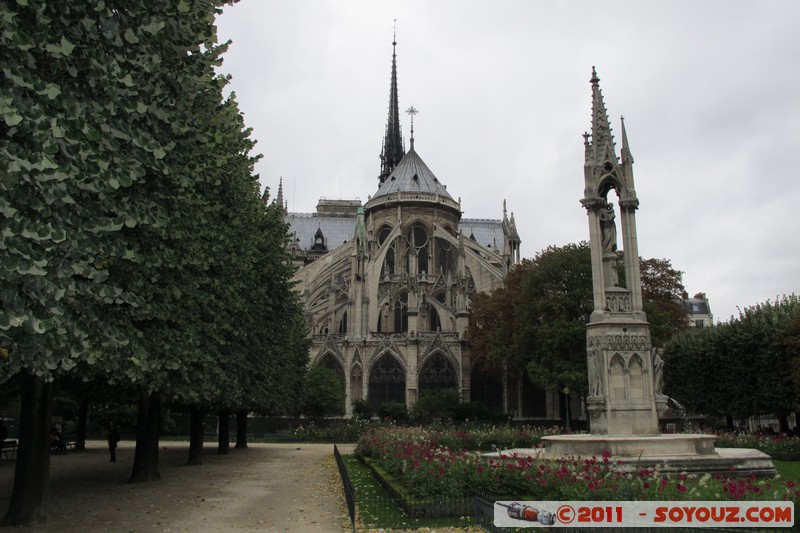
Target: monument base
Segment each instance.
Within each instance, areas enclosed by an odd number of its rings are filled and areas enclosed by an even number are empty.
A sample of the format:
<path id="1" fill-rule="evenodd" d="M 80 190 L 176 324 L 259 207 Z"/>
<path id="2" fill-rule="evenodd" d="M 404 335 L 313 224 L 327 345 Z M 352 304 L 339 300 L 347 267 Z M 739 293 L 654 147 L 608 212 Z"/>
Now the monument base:
<path id="1" fill-rule="evenodd" d="M 545 458 L 576 457 L 601 457 L 604 452 L 610 454 L 612 459 L 621 470 L 632 470 L 642 468 L 656 468 L 662 472 L 717 473 L 724 475 L 770 477 L 777 475 L 770 456 L 760 450 L 740 448 L 714 448 L 714 435 L 683 434 L 648 436 L 627 436 L 575 434 L 549 436 L 542 439 L 544 450 L 541 456 Z"/>

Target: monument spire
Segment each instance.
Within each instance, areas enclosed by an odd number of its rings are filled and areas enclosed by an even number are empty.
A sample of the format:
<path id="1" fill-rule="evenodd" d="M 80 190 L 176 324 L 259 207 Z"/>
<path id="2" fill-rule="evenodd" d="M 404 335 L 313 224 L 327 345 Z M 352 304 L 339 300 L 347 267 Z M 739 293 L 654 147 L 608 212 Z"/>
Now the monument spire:
<path id="1" fill-rule="evenodd" d="M 389 106 L 388 116 L 382 151 L 380 156 L 381 162 L 381 171 L 379 177 L 379 185 L 385 181 L 405 154 L 405 150 L 400 127 L 399 104 L 397 81 L 396 52 L 396 30 L 393 34 L 393 44 Z"/>
<path id="2" fill-rule="evenodd" d="M 593 150 L 593 163 L 598 164 L 604 159 L 608 159 L 608 153 L 614 154 L 614 142 L 606 109 L 596 70 L 593 65 L 592 70 L 591 84 L 592 86 L 592 128 L 591 135 Z"/>
<path id="3" fill-rule="evenodd" d="M 630 150 L 624 120 L 624 116 L 621 116 L 621 133 L 622 137 L 621 160 L 624 165 L 629 164 L 633 164 L 634 160 Z"/>

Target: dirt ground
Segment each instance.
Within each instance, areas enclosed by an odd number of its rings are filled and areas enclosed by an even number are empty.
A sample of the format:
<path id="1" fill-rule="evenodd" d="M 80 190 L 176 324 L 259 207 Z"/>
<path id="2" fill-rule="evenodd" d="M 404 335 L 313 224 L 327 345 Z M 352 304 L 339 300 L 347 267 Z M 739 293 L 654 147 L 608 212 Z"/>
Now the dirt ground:
<path id="1" fill-rule="evenodd" d="M 245 450 L 231 449 L 228 455 L 216 455 L 214 446 L 206 445 L 202 466 L 186 466 L 188 443 L 162 441 L 160 455 L 161 482 L 133 484 L 127 483 L 133 460 L 133 443 L 122 441 L 117 452 L 117 462 L 111 464 L 104 441 L 88 441 L 86 450 L 51 456 L 51 473 L 49 519 L 44 524 L 23 531 L 68 533 L 109 532 L 115 533 L 244 531 L 273 532 L 340 532 L 350 527 L 331 444 L 252 444 Z M 7 510 L 14 474 L 14 461 L 0 460 L 0 514 Z M 353 448 L 342 448 L 343 454 Z"/>

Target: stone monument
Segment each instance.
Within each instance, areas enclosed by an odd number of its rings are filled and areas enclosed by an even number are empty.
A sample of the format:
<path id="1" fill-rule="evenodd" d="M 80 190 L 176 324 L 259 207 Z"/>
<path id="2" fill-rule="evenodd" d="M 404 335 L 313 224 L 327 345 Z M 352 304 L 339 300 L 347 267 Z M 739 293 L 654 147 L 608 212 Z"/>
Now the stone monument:
<path id="1" fill-rule="evenodd" d="M 636 224 L 636 214 L 639 204 L 634 184 L 633 163 L 623 119 L 621 126 L 621 152 L 618 158 L 596 71 L 593 67 L 591 80 L 592 92 L 592 132 L 584 134 L 585 160 L 584 168 L 585 186 L 582 203 L 588 215 L 592 268 L 594 309 L 587 327 L 588 394 L 586 403 L 591 435 L 563 435 L 544 438 L 546 456 L 591 456 L 609 452 L 616 457 L 635 459 L 638 464 L 671 464 L 674 469 L 696 471 L 727 471 L 731 466 L 744 472 L 765 475 L 775 474 L 769 456 L 755 450 L 714 450 L 714 435 L 681 434 L 659 435 L 659 416 L 667 409 L 668 397 L 663 394 L 663 361 L 660 350 L 652 346 L 649 327 L 643 306 Z M 620 260 L 624 267 L 624 279 L 618 273 Z M 616 206 L 610 201 L 612 192 L 616 197 Z M 617 248 L 619 238 L 622 254 Z"/>

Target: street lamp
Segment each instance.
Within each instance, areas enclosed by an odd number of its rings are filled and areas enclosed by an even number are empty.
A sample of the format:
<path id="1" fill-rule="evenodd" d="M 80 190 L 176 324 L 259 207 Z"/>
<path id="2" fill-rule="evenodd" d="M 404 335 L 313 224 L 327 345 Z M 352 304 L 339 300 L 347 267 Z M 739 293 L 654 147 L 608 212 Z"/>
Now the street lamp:
<path id="1" fill-rule="evenodd" d="M 571 432 L 570 421 L 570 406 L 569 399 L 570 391 L 569 387 L 564 387 L 563 392 L 565 396 L 565 432 Z"/>

